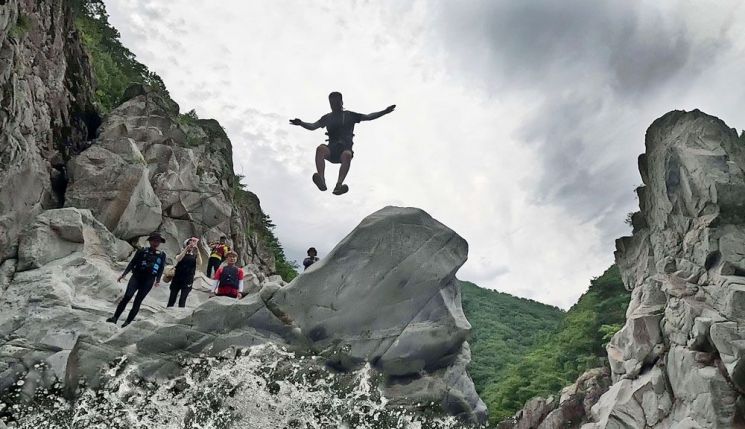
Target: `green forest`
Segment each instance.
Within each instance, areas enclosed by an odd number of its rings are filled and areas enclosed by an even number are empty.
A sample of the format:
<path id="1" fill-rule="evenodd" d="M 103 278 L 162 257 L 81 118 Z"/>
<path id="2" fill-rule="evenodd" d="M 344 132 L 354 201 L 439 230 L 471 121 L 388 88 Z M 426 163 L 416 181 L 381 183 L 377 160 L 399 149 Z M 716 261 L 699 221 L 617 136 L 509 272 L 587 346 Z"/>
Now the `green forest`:
<path id="1" fill-rule="evenodd" d="M 534 396 L 545 396 L 559 392 L 564 386 L 572 384 L 584 370 L 607 365 L 605 345 L 613 334 L 623 326 L 630 295 L 623 286 L 618 268 L 614 265 L 599 277 L 592 280 L 588 290 L 567 313 L 534 301 L 516 298 L 510 295 L 480 288 L 470 283 L 462 282 L 463 309 L 472 326 L 471 348 L 473 356 L 469 370 L 479 393 L 489 409 L 490 423 L 496 423 L 512 415 Z"/>

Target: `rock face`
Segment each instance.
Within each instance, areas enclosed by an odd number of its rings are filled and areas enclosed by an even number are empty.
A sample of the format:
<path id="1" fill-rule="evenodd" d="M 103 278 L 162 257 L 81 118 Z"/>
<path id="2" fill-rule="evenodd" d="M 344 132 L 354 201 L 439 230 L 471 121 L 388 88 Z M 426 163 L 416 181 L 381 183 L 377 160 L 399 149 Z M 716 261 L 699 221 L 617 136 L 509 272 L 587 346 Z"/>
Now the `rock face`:
<path id="1" fill-rule="evenodd" d="M 471 326 L 462 312 L 459 287 L 454 275 L 467 258 L 467 242 L 419 209 L 388 207 L 369 216 L 321 261 L 315 264 L 287 287 L 277 290 L 268 301 L 268 305 L 278 314 L 287 318 L 300 328 L 314 350 L 334 353 L 334 366 L 349 369 L 366 362 L 382 372 L 389 380 L 388 386 L 390 394 L 410 399 L 426 394 L 421 400 L 437 400 L 454 413 L 466 416 L 473 422 L 484 423 L 485 409 L 465 371 L 465 366 L 470 360 L 470 351 L 465 341 Z M 434 385 L 442 386 L 437 390 L 420 391 L 428 384 Z"/>
<path id="2" fill-rule="evenodd" d="M 139 317 L 125 330 L 103 321 L 113 310 L 123 287 L 114 281 L 132 248 L 109 232 L 89 211 L 70 208 L 46 211 L 22 232 L 17 271 L 5 290 L 0 308 L 0 389 L 6 390 L 19 379 L 24 380 L 22 394 L 32 398 L 35 388 L 47 388 L 60 379 L 70 392 L 82 381 L 95 388 L 107 379 L 107 371 L 125 356 L 139 376 L 151 380 L 165 380 L 179 375 L 179 363 L 187 356 L 236 354 L 233 350 L 269 342 L 291 348 L 297 353 L 321 356 L 334 370 L 349 371 L 368 363 L 379 376 L 382 391 L 394 404 L 417 409 L 421 404 L 438 403 L 445 410 L 473 423 L 485 423 L 486 410 L 465 370 L 471 355 L 465 340 L 470 327 L 462 312 L 455 272 L 466 260 L 467 242 L 421 210 L 388 207 L 368 217 L 324 259 L 288 285 L 271 277 L 261 281 L 259 290 L 240 300 L 221 297 L 208 299 L 205 279 L 199 274 L 186 309 L 165 309 L 167 288 L 155 288 L 144 302 Z"/>
<path id="3" fill-rule="evenodd" d="M 655 121 L 646 133 L 646 153 L 639 157 L 639 168 L 644 185 L 637 190 L 641 210 L 632 216 L 633 235 L 617 240 L 615 257 L 625 285 L 632 293 L 625 326 L 615 334 L 607 348 L 613 384 L 603 396 L 585 403 L 589 420 L 581 429 L 618 428 L 745 428 L 745 363 L 742 359 L 745 348 L 745 268 L 745 138 L 718 119 L 698 111 L 673 111 Z M 560 419 L 554 422 L 542 415 L 552 408 L 544 403 L 529 403 L 511 427 L 579 427 L 576 419 Z"/>
<path id="4" fill-rule="evenodd" d="M 511 418 L 498 424 L 497 429 L 558 429 L 579 428 L 592 418 L 591 408 L 608 389 L 611 384 L 610 371 L 606 368 L 596 368 L 587 371 L 579 377 L 575 383 L 564 388 L 558 396 L 546 398 L 536 397 L 527 402 L 524 407 Z"/>
<path id="5" fill-rule="evenodd" d="M 98 137 L 89 148 L 68 162 L 70 180 L 65 199 L 65 207 L 88 208 L 111 231 L 122 240 L 133 241 L 158 229 L 167 240 L 165 249 L 170 256 L 178 253 L 181 241 L 192 236 L 214 241 L 222 235 L 228 236 L 240 254 L 242 263 L 254 263 L 268 272 L 274 271 L 274 257 L 265 240 L 258 239 L 257 234 L 261 229 L 261 211 L 258 199 L 240 188 L 232 169 L 232 152 L 229 140 L 220 126 L 215 121 L 193 119 L 179 114 L 177 105 L 166 96 L 139 85 L 129 88 L 121 105 L 110 112 L 101 124 Z M 205 261 L 208 254 L 205 246 L 202 250 Z"/>
<path id="6" fill-rule="evenodd" d="M 615 384 L 593 409 L 599 427 L 678 427 L 729 428 L 742 426 L 743 363 L 741 359 L 745 334 L 736 328 L 745 321 L 742 292 L 745 287 L 745 147 L 735 131 L 716 118 L 698 111 L 683 112 L 675 111 L 654 122 L 647 132 L 645 154 L 639 158 L 639 168 L 645 185 L 637 190 L 641 211 L 633 216 L 634 234 L 617 240 L 616 260 L 627 288 L 632 289 L 632 299 L 627 312 L 627 323 L 613 338 L 607 348 Z"/>
<path id="7" fill-rule="evenodd" d="M 65 176 L 65 160 L 82 148 L 97 124 L 98 118 L 91 101 L 91 76 L 90 67 L 74 28 L 72 15 L 64 0 L 56 0 L 41 2 L 22 0 L 7 0 L 0 3 L 0 261 L 16 257 L 18 233 L 44 209 L 59 207 L 63 200 Z"/>

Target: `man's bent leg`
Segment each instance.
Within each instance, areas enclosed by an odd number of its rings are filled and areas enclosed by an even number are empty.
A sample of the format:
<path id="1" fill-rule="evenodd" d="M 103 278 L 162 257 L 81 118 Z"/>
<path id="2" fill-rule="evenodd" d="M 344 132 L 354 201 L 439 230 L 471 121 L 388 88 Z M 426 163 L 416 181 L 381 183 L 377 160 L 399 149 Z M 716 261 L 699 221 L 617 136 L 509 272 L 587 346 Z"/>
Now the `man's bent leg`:
<path id="1" fill-rule="evenodd" d="M 350 150 L 346 150 L 342 152 L 340 157 L 341 163 L 338 179 L 337 186 L 342 185 L 349 171 L 351 165 L 351 161 L 353 156 L 352 152 Z"/>
<path id="2" fill-rule="evenodd" d="M 316 164 L 317 171 L 321 178 L 325 180 L 325 162 L 330 156 L 331 152 L 327 145 L 322 144 L 317 147 L 315 160 Z"/>

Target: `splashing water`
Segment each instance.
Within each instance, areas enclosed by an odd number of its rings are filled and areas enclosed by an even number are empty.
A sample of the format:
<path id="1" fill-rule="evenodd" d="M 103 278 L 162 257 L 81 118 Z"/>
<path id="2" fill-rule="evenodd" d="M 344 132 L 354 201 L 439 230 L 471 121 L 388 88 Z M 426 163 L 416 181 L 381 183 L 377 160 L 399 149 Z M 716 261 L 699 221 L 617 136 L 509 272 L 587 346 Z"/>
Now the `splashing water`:
<path id="1" fill-rule="evenodd" d="M 233 356 L 187 358 L 181 364 L 181 376 L 159 383 L 145 381 L 137 376 L 134 368 L 123 359 L 113 363 L 107 373 L 107 381 L 97 390 L 81 387 L 77 399 L 71 402 L 63 399 L 61 386 L 57 384 L 52 390 L 38 390 L 33 400 L 23 400 L 20 391 L 23 381 L 1 401 L 0 414 L 9 427 L 36 429 L 44 428 L 57 429 L 90 428 L 141 429 L 147 428 L 220 429 L 234 428 L 371 429 L 401 428 L 412 429 L 451 429 L 468 427 L 452 417 L 444 417 L 436 406 L 429 404 L 406 408 L 390 404 L 378 391 L 379 375 L 368 366 L 355 372 L 341 373 L 330 371 L 323 364 L 323 359 L 315 356 L 298 356 L 274 344 L 266 344 L 239 351 Z"/>

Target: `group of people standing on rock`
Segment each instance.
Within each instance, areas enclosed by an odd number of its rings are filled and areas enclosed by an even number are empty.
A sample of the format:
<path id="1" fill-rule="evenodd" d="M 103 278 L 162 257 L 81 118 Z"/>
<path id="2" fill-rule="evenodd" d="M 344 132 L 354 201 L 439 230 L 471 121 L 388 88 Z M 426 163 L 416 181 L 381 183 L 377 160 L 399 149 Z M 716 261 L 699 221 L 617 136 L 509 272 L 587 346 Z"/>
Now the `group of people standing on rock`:
<path id="1" fill-rule="evenodd" d="M 136 317 L 142 303 L 153 287 L 158 287 L 164 275 L 167 254 L 158 248 L 166 241 L 157 231 L 148 236 L 148 246 L 137 250 L 132 259 L 116 281 L 121 282 L 131 271 L 132 275 L 128 282 L 124 295 L 118 304 L 113 316 L 108 318 L 107 322 L 116 324 L 130 300 L 134 299 L 132 307 L 122 327 L 129 325 Z M 219 242 L 210 243 L 210 256 L 207 267 L 207 276 L 212 279 L 211 296 L 226 296 L 238 299 L 244 297 L 244 270 L 237 266 L 238 254 L 229 247 L 226 237 L 222 236 Z M 203 262 L 198 248 L 199 239 L 194 236 L 184 241 L 182 250 L 176 257 L 176 264 L 170 273 L 170 291 L 167 307 L 173 307 L 178 299 L 179 307 L 185 307 L 187 297 L 191 291 L 197 268 Z"/>
<path id="2" fill-rule="evenodd" d="M 338 92 L 331 92 L 328 97 L 331 112 L 324 115 L 315 123 L 307 123 L 297 118 L 290 120 L 290 124 L 300 126 L 309 130 L 327 128 L 328 144 L 322 144 L 317 147 L 315 160 L 317 172 L 312 175 L 312 182 L 322 191 L 328 190 L 325 180 L 325 162 L 340 164 L 338 179 L 333 191 L 337 196 L 346 193 L 349 189 L 344 181 L 349 171 L 353 155 L 353 133 L 355 124 L 376 119 L 393 112 L 396 106 L 392 105 L 381 111 L 368 114 L 363 114 L 344 110 L 342 94 Z M 137 315 L 142 302 L 153 287 L 159 286 L 165 268 L 166 253 L 158 248 L 166 240 L 156 231 L 148 237 L 149 246 L 138 250 L 118 280 L 122 281 L 128 273 L 133 272 L 123 297 L 117 306 L 114 315 L 106 320 L 116 324 L 130 300 L 135 299 L 123 327 L 129 325 Z M 209 279 L 214 271 L 212 291 L 215 296 L 243 297 L 245 272 L 236 265 L 238 254 L 230 249 L 227 243 L 227 237 L 222 236 L 218 243 L 211 243 L 206 275 Z M 197 267 L 202 263 L 198 248 L 199 239 L 192 237 L 183 242 L 183 250 L 176 256 L 176 263 L 170 284 L 170 293 L 167 306 L 172 307 L 178 301 L 180 307 L 184 307 L 192 286 Z M 311 247 L 307 252 L 308 256 L 303 262 L 305 270 L 318 261 L 316 249 Z"/>

